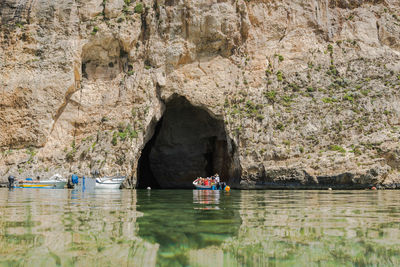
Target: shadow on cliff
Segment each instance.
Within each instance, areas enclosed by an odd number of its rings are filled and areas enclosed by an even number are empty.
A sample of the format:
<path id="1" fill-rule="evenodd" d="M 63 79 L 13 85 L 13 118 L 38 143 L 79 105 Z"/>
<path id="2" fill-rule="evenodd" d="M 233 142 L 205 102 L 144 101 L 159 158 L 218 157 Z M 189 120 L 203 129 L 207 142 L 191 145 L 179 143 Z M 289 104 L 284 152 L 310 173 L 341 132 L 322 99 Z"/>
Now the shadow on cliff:
<path id="1" fill-rule="evenodd" d="M 138 164 L 138 181 L 137 188 L 145 188 L 149 186 L 153 188 L 193 188 L 192 181 L 200 176 L 203 177 L 210 176 L 216 173 L 220 175 L 223 181 L 232 182 L 236 180 L 240 177 L 240 169 L 237 158 L 236 147 L 231 139 L 227 136 L 223 119 L 217 118 L 201 107 L 194 106 L 184 97 L 176 96 L 166 103 L 166 109 L 164 115 L 161 120 L 157 123 L 154 134 L 150 141 L 145 146 Z"/>

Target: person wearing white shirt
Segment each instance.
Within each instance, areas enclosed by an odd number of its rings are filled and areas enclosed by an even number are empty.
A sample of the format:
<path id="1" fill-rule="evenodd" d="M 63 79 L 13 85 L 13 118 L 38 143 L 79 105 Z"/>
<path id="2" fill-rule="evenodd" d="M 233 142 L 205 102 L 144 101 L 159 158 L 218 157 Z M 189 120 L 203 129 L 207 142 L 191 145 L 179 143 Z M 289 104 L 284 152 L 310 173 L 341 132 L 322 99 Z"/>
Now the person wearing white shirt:
<path id="1" fill-rule="evenodd" d="M 220 178 L 218 174 L 215 174 L 215 179 L 216 183 L 219 183 L 220 182 Z"/>

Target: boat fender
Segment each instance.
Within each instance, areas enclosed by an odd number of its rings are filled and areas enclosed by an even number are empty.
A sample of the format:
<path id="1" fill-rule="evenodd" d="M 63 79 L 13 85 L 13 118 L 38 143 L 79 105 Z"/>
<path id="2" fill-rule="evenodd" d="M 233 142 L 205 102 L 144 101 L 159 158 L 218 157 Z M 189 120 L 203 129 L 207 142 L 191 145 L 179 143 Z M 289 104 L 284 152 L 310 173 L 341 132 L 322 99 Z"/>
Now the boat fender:
<path id="1" fill-rule="evenodd" d="M 231 191 L 230 190 L 230 186 L 227 186 L 223 189 L 227 192 Z"/>

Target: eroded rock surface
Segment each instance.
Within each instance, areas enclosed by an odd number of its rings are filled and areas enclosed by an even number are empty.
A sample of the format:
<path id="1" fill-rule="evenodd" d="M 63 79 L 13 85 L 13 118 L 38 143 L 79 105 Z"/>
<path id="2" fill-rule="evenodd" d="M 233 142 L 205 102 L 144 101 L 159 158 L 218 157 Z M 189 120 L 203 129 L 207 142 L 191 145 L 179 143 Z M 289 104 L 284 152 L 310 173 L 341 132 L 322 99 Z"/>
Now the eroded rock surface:
<path id="1" fill-rule="evenodd" d="M 400 183 L 399 166 L 400 98 L 400 4 L 398 0 L 374 1 L 343 0 L 217 1 L 210 0 L 192 1 L 166 0 L 145 1 L 93 0 L 88 1 L 32 0 L 17 1 L 5 0 L 0 3 L 0 176 L 3 181 L 11 174 L 20 177 L 36 176 L 47 177 L 54 173 L 88 175 L 97 170 L 103 175 L 125 174 L 129 177 L 126 186 L 136 186 L 138 163 L 143 150 L 156 131 L 157 124 L 165 113 L 172 96 L 184 97 L 193 108 L 202 110 L 223 125 L 224 135 L 232 156 L 229 169 L 237 170 L 224 176 L 236 188 L 361 188 L 375 186 L 397 188 Z M 187 174 L 186 183 L 195 176 L 206 175 L 207 164 L 198 164 Z M 172 177 L 173 170 L 160 168 L 158 175 L 169 184 L 180 183 Z M 163 158 L 153 152 L 153 163 Z M 162 167 L 168 160 L 159 163 Z"/>

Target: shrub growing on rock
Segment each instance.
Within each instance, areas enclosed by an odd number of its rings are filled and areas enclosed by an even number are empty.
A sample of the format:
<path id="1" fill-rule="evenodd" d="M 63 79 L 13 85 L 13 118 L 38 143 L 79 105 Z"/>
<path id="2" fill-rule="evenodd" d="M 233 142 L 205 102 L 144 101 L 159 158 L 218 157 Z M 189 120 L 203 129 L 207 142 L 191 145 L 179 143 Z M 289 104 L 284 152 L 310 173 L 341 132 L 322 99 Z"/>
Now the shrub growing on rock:
<path id="1" fill-rule="evenodd" d="M 94 26 L 92 31 L 91 34 L 94 35 L 98 32 L 99 29 L 98 26 Z"/>
<path id="2" fill-rule="evenodd" d="M 273 102 L 275 101 L 277 92 L 273 90 L 271 91 L 264 92 L 264 95 L 269 101 Z"/>
<path id="3" fill-rule="evenodd" d="M 277 79 L 280 83 L 281 82 L 283 81 L 283 74 L 280 70 L 276 73 Z"/>
<path id="4" fill-rule="evenodd" d="M 115 131 L 112 139 L 111 142 L 111 144 L 114 146 L 116 146 L 118 141 L 117 140 L 117 135 Z"/>
<path id="5" fill-rule="evenodd" d="M 141 3 L 139 3 L 135 6 L 134 11 L 135 13 L 142 14 L 144 9 L 143 6 L 143 4 Z"/>
<path id="6" fill-rule="evenodd" d="M 328 148 L 332 151 L 335 151 L 343 153 L 346 153 L 346 150 L 340 146 L 338 145 L 332 145 Z"/>

